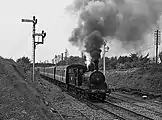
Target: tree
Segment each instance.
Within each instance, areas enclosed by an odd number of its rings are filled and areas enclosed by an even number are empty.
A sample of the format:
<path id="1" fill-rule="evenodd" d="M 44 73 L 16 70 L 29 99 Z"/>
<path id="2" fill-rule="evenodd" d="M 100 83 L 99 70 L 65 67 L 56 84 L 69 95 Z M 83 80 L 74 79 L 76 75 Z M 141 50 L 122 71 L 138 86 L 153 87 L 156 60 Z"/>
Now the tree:
<path id="1" fill-rule="evenodd" d="M 27 57 L 22 57 L 18 59 L 17 58 L 16 62 L 23 67 L 25 72 L 30 69 L 30 64 L 31 62 L 29 58 Z"/>
<path id="2" fill-rule="evenodd" d="M 70 64 L 68 65 L 73 64 L 81 64 L 85 65 L 84 61 L 85 63 L 85 56 L 83 60 L 81 57 L 77 56 L 71 56 L 67 58 L 67 60 L 62 60 L 57 63 L 57 65 L 63 65 Z"/>
<path id="3" fill-rule="evenodd" d="M 83 64 L 83 59 L 81 57 L 77 56 L 70 56 L 68 62 L 69 60 L 69 64 L 75 64 L 80 63 L 78 64 Z"/>
<path id="4" fill-rule="evenodd" d="M 138 59 L 139 58 L 137 53 L 132 53 L 131 55 L 130 53 L 131 63 L 133 61 L 137 61 Z"/>
<path id="5" fill-rule="evenodd" d="M 28 64 L 32 63 L 31 62 L 29 58 L 27 57 L 22 57 L 16 60 L 17 64 L 18 62 L 22 62 Z"/>

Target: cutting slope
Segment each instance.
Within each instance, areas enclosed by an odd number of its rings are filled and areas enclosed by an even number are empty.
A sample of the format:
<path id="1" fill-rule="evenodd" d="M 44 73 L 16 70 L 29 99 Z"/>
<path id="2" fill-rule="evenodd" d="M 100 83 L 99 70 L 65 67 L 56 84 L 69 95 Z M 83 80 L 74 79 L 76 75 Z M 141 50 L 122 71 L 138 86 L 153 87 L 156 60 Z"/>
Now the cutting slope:
<path id="1" fill-rule="evenodd" d="M 148 91 L 162 91 L 162 66 L 160 63 L 158 66 L 154 65 L 150 65 L 144 68 L 137 68 L 126 70 L 110 70 L 106 72 L 106 80 L 108 84 L 117 88 L 126 87 Z"/>

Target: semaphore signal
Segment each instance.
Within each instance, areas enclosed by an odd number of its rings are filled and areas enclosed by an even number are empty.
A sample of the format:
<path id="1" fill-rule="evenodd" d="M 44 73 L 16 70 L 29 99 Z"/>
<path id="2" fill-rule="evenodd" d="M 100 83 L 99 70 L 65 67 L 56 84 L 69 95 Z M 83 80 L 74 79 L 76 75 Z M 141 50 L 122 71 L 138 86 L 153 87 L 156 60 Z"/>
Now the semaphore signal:
<path id="1" fill-rule="evenodd" d="M 46 34 L 43 30 L 42 33 L 35 33 L 36 29 L 35 27 L 37 23 L 37 20 L 34 15 L 32 20 L 30 19 L 22 19 L 22 22 L 29 22 L 33 23 L 33 32 L 32 36 L 33 40 L 32 42 L 33 46 L 33 83 L 35 79 L 35 53 L 36 45 L 41 44 L 45 43 L 44 42 L 44 39 L 46 35 Z M 42 41 L 40 42 L 38 41 L 37 43 L 35 40 L 35 36 L 41 36 L 42 37 Z"/>

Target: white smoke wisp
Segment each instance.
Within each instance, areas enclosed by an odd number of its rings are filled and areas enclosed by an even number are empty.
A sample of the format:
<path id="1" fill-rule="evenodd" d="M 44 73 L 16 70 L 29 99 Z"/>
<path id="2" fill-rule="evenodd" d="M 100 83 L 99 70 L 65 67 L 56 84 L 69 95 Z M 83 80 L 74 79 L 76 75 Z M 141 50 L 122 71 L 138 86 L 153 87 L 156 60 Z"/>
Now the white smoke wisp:
<path id="1" fill-rule="evenodd" d="M 86 56 L 86 60 L 85 63 L 87 66 L 88 68 L 88 66 L 91 62 L 91 56 L 86 52 L 83 54 Z"/>

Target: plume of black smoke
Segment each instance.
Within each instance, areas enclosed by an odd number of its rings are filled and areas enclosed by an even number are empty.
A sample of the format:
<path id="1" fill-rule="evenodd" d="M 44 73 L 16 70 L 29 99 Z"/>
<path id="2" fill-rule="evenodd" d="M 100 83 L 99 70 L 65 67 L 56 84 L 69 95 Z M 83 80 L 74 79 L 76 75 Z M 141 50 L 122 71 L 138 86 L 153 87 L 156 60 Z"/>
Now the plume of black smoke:
<path id="1" fill-rule="evenodd" d="M 94 60 L 92 61 L 97 60 L 100 58 L 100 54 L 101 50 L 99 49 L 101 48 L 103 44 L 103 40 L 101 35 L 99 31 L 94 31 L 90 34 L 88 35 L 90 36 L 85 37 L 85 44 L 86 52 L 88 52 L 92 58 Z"/>
<path id="2" fill-rule="evenodd" d="M 70 7 L 69 5 L 68 9 L 73 11 L 73 13 L 80 13 L 79 16 L 78 27 L 73 30 L 73 34 L 71 36 L 69 40 L 72 44 L 78 46 L 78 47 L 83 46 L 85 47 L 85 51 L 89 53 L 92 58 L 91 52 L 94 51 L 99 50 L 102 46 L 104 42 L 103 37 L 108 37 L 113 39 L 114 38 L 120 40 L 123 46 L 121 46 L 127 50 L 129 45 L 133 47 L 134 47 L 137 51 L 140 43 L 140 45 L 144 44 L 144 35 L 145 35 L 152 30 L 152 27 L 157 25 L 157 22 L 159 18 L 162 11 L 162 0 L 83 0 L 74 0 L 74 2 Z M 83 8 L 83 4 L 84 2 L 84 6 Z M 94 48 L 91 46 L 95 46 Z"/>

